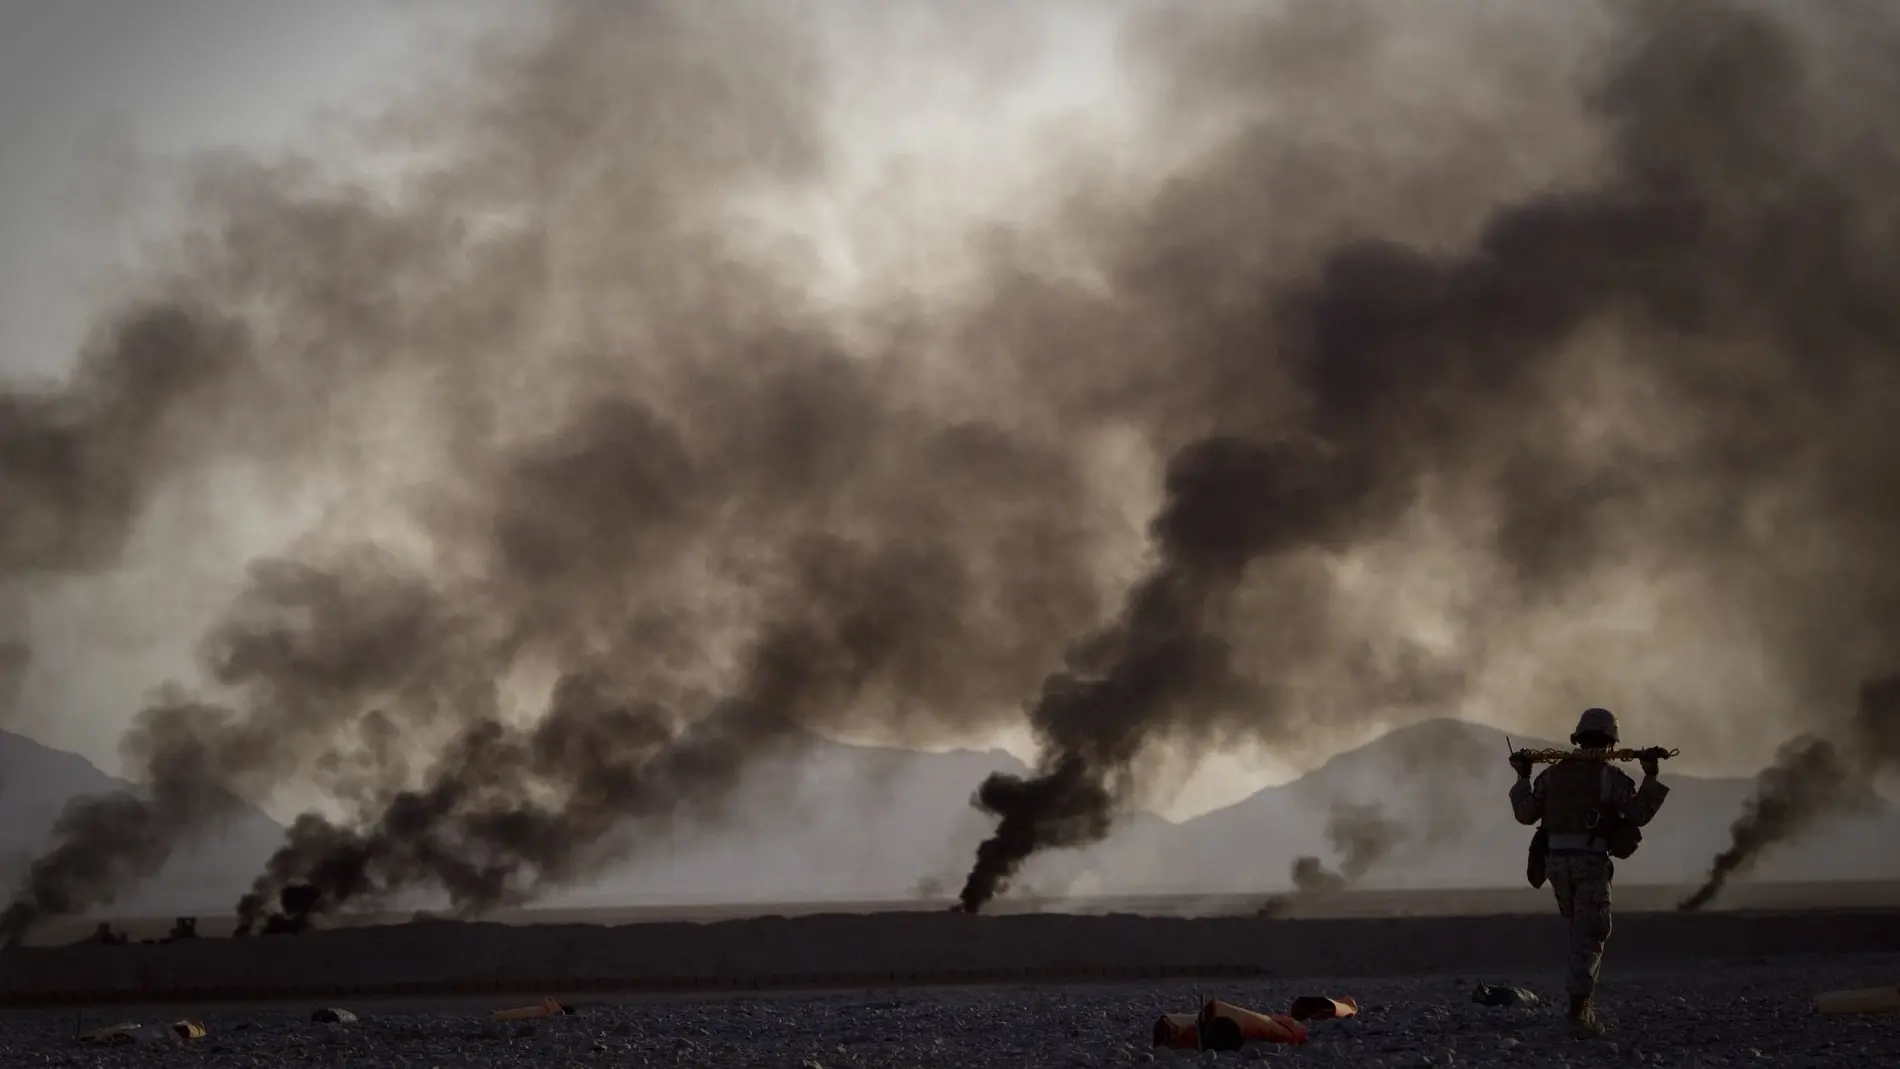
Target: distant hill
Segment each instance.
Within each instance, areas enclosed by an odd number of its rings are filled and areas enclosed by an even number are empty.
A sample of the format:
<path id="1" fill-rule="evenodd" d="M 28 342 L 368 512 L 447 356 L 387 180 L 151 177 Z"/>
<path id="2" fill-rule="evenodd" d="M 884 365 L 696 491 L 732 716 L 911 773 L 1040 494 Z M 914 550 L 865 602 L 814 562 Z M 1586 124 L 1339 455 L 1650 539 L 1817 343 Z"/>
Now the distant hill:
<path id="1" fill-rule="evenodd" d="M 1512 820 L 1507 799 L 1511 778 L 1503 733 L 1473 723 L 1441 719 L 1412 724 L 1332 759 L 1303 777 L 1178 825 L 1146 812 L 1126 818 L 1109 841 L 1084 850 L 1057 851 L 1034 859 L 1017 885 L 1021 893 L 1086 894 L 1269 892 L 1287 888 L 1291 863 L 1303 853 L 1338 862 L 1325 836 L 1328 811 L 1335 803 L 1376 804 L 1399 826 L 1396 846 L 1366 872 L 1361 887 L 1517 886 L 1530 831 Z M 938 898 L 954 895 L 990 822 L 968 804 L 975 788 L 991 771 L 1026 771 L 1005 751 L 916 752 L 811 739 L 791 755 L 752 769 L 730 808 L 734 819 L 713 827 L 682 822 L 590 886 L 565 891 L 544 904 L 572 906 L 767 901 Z M 75 756 L 0 731 L 0 878 L 17 879 L 17 866 L 41 846 L 64 801 L 79 794 L 134 789 Z M 248 806 L 229 826 L 171 864 L 161 877 L 109 911 L 119 913 L 225 912 L 280 840 L 282 828 Z M 1752 784 L 1745 779 L 1698 779 L 1664 768 L 1673 793 L 1636 858 L 1619 863 L 1619 881 L 1676 883 L 1696 879 L 1720 847 Z M 1816 839 L 1771 853 L 1757 875 L 1761 879 L 1877 878 L 1899 876 L 1900 815 L 1889 812 L 1874 818 L 1840 822 Z"/>
<path id="2" fill-rule="evenodd" d="M 1524 851 L 1532 831 L 1514 822 L 1507 797 L 1514 775 L 1506 762 L 1507 737 L 1489 726 L 1438 718 L 1404 727 L 1333 759 L 1299 779 L 1181 824 L 1164 847 L 1132 851 L 1117 838 L 1092 852 L 1103 883 L 1127 891 L 1241 891 L 1288 886 L 1290 865 L 1299 854 L 1313 854 L 1332 864 L 1337 860 L 1325 837 L 1328 810 L 1337 802 L 1378 805 L 1400 827 L 1399 844 L 1366 873 L 1361 886 L 1509 886 L 1522 879 Z M 1672 790 L 1636 857 L 1617 863 L 1620 882 L 1674 882 L 1697 880 L 1728 839 L 1728 830 L 1752 788 L 1752 779 L 1704 779 L 1673 773 L 1665 764 L 1661 778 Z M 1765 878 L 1806 879 L 1887 877 L 1900 873 L 1891 844 L 1900 840 L 1900 815 L 1890 811 L 1878 817 L 1838 821 L 1810 840 L 1770 851 L 1756 875 Z M 1517 738 L 1518 747 L 1550 747 L 1549 741 Z"/>
<path id="3" fill-rule="evenodd" d="M 592 887 L 560 896 L 555 902 L 566 904 L 664 903 L 683 900 L 772 901 L 837 898 L 903 898 L 954 894 L 989 825 L 968 803 L 979 783 L 993 771 L 1025 772 L 1025 767 L 1007 752 L 959 750 L 937 753 L 857 746 L 812 737 L 792 755 L 751 770 L 730 810 L 741 817 L 725 826 L 678 828 L 670 842 L 644 850 Z"/>
<path id="4" fill-rule="evenodd" d="M 132 783 L 110 776 L 76 754 L 47 747 L 24 736 L 0 730 L 0 889 L 9 894 L 31 860 L 49 846 L 52 827 L 66 803 L 76 797 L 125 791 L 141 793 Z M 104 914 L 159 914 L 227 911 L 282 840 L 284 829 L 260 810 L 241 804 L 235 815 L 196 844 L 176 855 L 156 879 L 135 888 Z"/>
<path id="5" fill-rule="evenodd" d="M 1509 887 L 1521 880 L 1529 831 L 1510 814 L 1506 736 L 1495 729 L 1465 721 L 1438 719 L 1409 725 L 1337 757 L 1291 783 L 1263 790 L 1231 806 L 1176 824 L 1146 812 L 1127 817 L 1105 844 L 1039 856 L 1026 868 L 1021 889 L 1049 893 L 1177 893 L 1284 890 L 1294 858 L 1306 853 L 1336 863 L 1324 831 L 1334 803 L 1378 804 L 1401 828 L 1398 846 L 1366 873 L 1361 886 Z M 760 770 L 737 808 L 745 822 L 650 852 L 586 892 L 562 897 L 573 904 L 717 899 L 724 901 L 903 897 L 927 890 L 934 897 L 954 894 L 989 823 L 967 805 L 972 791 L 991 770 L 1024 771 L 1019 761 L 1002 752 L 926 754 L 816 742 L 801 765 Z M 1618 864 L 1623 882 L 1683 882 L 1698 878 L 1720 848 L 1753 783 L 1747 779 L 1707 779 L 1676 774 L 1664 768 L 1671 796 L 1636 857 Z M 1865 878 L 1900 875 L 1887 844 L 1900 840 L 1900 819 L 1890 813 L 1878 820 L 1841 821 L 1813 840 L 1771 852 L 1757 874 L 1764 879 Z M 1548 740 L 1517 738 L 1517 746 L 1550 747 Z"/>

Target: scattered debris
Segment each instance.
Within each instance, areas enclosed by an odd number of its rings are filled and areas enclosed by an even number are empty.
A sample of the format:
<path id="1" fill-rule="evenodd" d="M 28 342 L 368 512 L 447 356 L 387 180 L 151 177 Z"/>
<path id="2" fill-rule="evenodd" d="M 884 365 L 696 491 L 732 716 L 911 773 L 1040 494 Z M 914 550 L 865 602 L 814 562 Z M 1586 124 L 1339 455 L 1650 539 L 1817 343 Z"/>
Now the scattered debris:
<path id="1" fill-rule="evenodd" d="M 323 1008 L 314 1012 L 311 1019 L 313 1023 L 337 1023 L 342 1024 L 355 1023 L 358 1019 L 354 1013 L 346 1009 L 338 1008 Z"/>
<path id="2" fill-rule="evenodd" d="M 1504 1008 L 1535 1006 L 1539 1004 L 1539 997 L 1529 990 L 1500 984 L 1495 985 L 1479 982 L 1472 993 L 1472 1001 L 1484 1006 Z"/>
<path id="3" fill-rule="evenodd" d="M 1310 1035 L 1302 1021 L 1346 1018 L 1358 1014 L 1358 1003 L 1351 997 L 1338 999 L 1322 996 L 1295 997 L 1288 1014 L 1262 1013 L 1219 1000 L 1209 1000 L 1198 1014 L 1165 1014 L 1156 1019 L 1151 1033 L 1154 1047 L 1178 1050 L 1235 1051 L 1250 1043 L 1304 1044 Z"/>
<path id="4" fill-rule="evenodd" d="M 1308 1031 L 1303 1024 L 1284 1014 L 1264 1014 L 1218 1000 L 1208 1000 L 1198 1016 L 1197 1027 L 1202 1049 L 1216 1051 L 1237 1051 L 1250 1042 L 1260 1042 L 1299 1045 L 1307 1041 Z"/>
<path id="5" fill-rule="evenodd" d="M 1356 1000 L 1350 997 L 1341 999 L 1319 996 L 1301 996 L 1294 998 L 1287 1014 L 1297 1021 L 1337 1019 L 1355 1016 L 1359 1010 Z"/>
<path id="6" fill-rule="evenodd" d="M 1199 1048 L 1198 1016 L 1194 1014 L 1177 1014 L 1163 1014 L 1157 1019 L 1152 1033 L 1154 1046 L 1177 1050 L 1194 1050 Z"/>
<path id="7" fill-rule="evenodd" d="M 111 1046 L 129 1045 L 166 1039 L 175 1039 L 181 1041 L 191 1041 L 204 1038 L 208 1033 L 202 1023 L 189 1020 L 180 1020 L 149 1030 L 139 1023 L 125 1022 L 103 1027 L 81 1035 L 80 1042 L 90 1045 Z"/>
<path id="8" fill-rule="evenodd" d="M 134 1044 L 147 1037 L 142 1032 L 142 1026 L 136 1023 L 125 1022 L 100 1028 L 84 1034 L 79 1038 L 83 1044 L 113 1046 Z"/>
<path id="9" fill-rule="evenodd" d="M 558 1016 L 572 1013 L 571 1009 L 551 997 L 546 997 L 537 1005 L 493 1011 L 493 1019 L 497 1021 L 507 1021 Z"/>
<path id="10" fill-rule="evenodd" d="M 1824 1014 L 1889 1014 L 1900 1013 L 1900 985 L 1883 987 L 1829 992 L 1816 995 L 1813 1002 L 1813 1012 Z"/>

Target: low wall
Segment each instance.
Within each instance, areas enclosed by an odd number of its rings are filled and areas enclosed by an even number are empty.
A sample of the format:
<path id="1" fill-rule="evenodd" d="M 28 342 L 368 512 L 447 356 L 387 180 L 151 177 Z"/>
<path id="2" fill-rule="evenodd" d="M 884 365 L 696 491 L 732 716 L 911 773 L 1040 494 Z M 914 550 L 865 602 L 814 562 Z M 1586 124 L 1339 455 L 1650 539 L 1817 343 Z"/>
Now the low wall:
<path id="1" fill-rule="evenodd" d="M 497 924 L 437 921 L 234 940 L 209 938 L 157 945 L 30 947 L 0 953 L 0 1006 L 384 997 L 517 992 L 607 993 L 1238 976 L 1341 977 L 1453 972 L 1496 974 L 1560 964 L 1565 926 L 1553 915 L 1525 915 L 1281 920 L 1061 915 L 972 916 L 949 913 L 884 913 L 618 926 Z M 1634 913 L 1616 917 L 1608 967 L 1803 954 L 1900 952 L 1900 909 L 1823 912 Z"/>

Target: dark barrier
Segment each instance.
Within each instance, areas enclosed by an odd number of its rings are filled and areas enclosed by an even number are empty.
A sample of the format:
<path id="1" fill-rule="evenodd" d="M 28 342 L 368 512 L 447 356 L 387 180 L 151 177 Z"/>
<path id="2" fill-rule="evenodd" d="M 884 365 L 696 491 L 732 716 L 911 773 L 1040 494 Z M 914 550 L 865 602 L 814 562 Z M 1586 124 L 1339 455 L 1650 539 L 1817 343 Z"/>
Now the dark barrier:
<path id="1" fill-rule="evenodd" d="M 8 994 L 0 1008 L 40 1008 L 148 1004 L 203 1004 L 356 999 L 363 1000 L 535 994 L 549 991 L 585 995 L 621 995 L 962 986 L 993 984 L 1067 984 L 1191 979 L 1198 980 L 1243 979 L 1262 975 L 1266 970 L 1251 966 L 1213 965 L 1204 967 L 969 970 L 904 973 L 807 973 L 764 975 L 723 979 L 715 977 L 597 978 L 577 980 L 565 978 L 336 985 L 277 984 L 159 989 L 38 990 Z"/>
<path id="2" fill-rule="evenodd" d="M 167 944 L 18 949 L 0 954 L 0 1007 L 410 998 L 562 993 L 604 995 L 1245 978 L 1264 975 L 1321 978 L 1556 967 L 1563 958 L 1564 928 L 1557 917 L 1530 915 L 1288 920 L 1040 914 L 988 917 L 933 912 L 818 916 L 678 924 L 516 926 L 435 921 L 238 940 L 200 938 Z M 1790 913 L 1636 913 L 1619 916 L 1609 952 L 1616 968 L 1677 961 L 1900 951 L 1900 909 Z"/>

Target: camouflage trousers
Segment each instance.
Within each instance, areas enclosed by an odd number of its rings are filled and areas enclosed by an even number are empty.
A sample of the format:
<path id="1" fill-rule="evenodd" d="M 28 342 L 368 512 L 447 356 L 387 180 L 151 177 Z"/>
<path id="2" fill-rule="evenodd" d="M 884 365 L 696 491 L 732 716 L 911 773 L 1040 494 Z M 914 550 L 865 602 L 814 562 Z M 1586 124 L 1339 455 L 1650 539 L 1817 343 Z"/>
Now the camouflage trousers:
<path id="1" fill-rule="evenodd" d="M 1565 987 L 1571 996 L 1592 996 L 1600 973 L 1603 953 L 1612 929 L 1612 886 L 1614 867 L 1613 860 L 1602 854 L 1552 854 L 1548 858 L 1548 874 L 1561 915 L 1570 923 Z"/>

